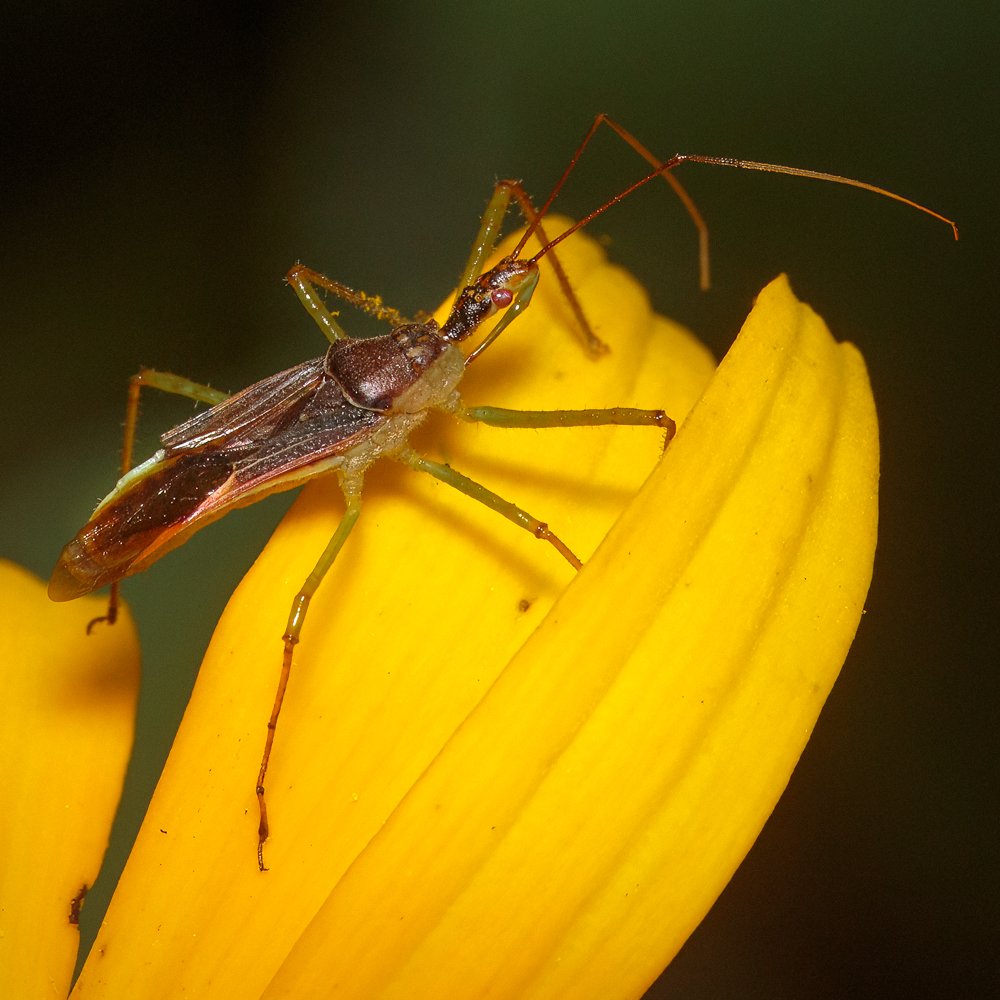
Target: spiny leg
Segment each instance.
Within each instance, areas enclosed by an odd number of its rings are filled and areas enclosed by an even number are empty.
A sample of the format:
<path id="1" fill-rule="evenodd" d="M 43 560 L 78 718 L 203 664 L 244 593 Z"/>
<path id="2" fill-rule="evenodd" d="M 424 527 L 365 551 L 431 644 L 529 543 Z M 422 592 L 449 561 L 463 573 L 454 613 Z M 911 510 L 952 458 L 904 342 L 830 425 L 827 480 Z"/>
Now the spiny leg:
<path id="1" fill-rule="evenodd" d="M 142 367 L 139 372 L 132 376 L 129 383 L 120 467 L 120 478 L 132 469 L 132 458 L 138 420 L 141 389 L 148 387 L 179 395 L 214 406 L 229 397 L 227 393 L 173 374 Z M 106 615 L 91 620 L 87 627 L 88 635 L 95 624 L 105 621 L 112 625 L 116 620 L 119 600 L 119 582 L 110 585 L 108 610 Z"/>
<path id="2" fill-rule="evenodd" d="M 385 305 L 380 297 L 357 291 L 318 272 L 301 264 L 296 264 L 288 272 L 285 279 L 294 289 L 300 301 L 331 343 L 350 338 L 324 304 L 316 291 L 316 285 L 330 292 L 369 315 L 395 326 L 405 325 L 409 320 L 396 310 Z"/>
<path id="3" fill-rule="evenodd" d="M 272 709 L 267 725 L 267 733 L 255 791 L 259 806 L 259 821 L 257 854 L 259 867 L 262 872 L 266 870 L 263 858 L 263 846 L 269 835 L 264 783 L 273 744 L 276 727 L 292 667 L 293 650 L 300 640 L 300 634 L 311 599 L 339 553 L 359 517 L 362 477 L 342 475 L 340 483 L 345 498 L 346 508 L 342 519 L 312 571 L 306 579 L 292 603 L 282 640 L 284 645 L 281 671 Z"/>
<path id="4" fill-rule="evenodd" d="M 481 221 L 480 228 L 460 279 L 459 289 L 467 287 L 483 272 L 486 259 L 493 252 L 512 197 L 516 199 L 530 231 L 537 232 L 539 239 L 543 245 L 549 242 L 541 222 L 541 216 L 521 183 L 515 180 L 507 179 L 497 182 Z M 606 353 L 609 347 L 594 333 L 572 288 L 564 268 L 555 253 L 549 253 L 549 259 L 562 292 L 582 332 L 588 350 L 594 357 Z M 477 349 L 477 353 L 481 352 L 496 336 L 492 336 Z"/>
<path id="5" fill-rule="evenodd" d="M 506 500 L 484 486 L 444 464 L 434 462 L 406 447 L 396 456 L 397 460 L 416 470 L 427 473 L 490 508 L 538 538 L 548 542 L 576 569 L 582 568 L 582 562 L 546 524 L 516 505 Z"/>

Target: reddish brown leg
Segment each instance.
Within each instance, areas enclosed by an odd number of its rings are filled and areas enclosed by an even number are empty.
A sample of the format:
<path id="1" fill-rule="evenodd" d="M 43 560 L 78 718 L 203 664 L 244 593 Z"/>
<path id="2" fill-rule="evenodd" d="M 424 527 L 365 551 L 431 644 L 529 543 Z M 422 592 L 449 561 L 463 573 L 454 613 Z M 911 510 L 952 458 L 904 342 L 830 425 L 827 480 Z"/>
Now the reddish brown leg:
<path id="1" fill-rule="evenodd" d="M 648 163 L 655 168 L 664 167 L 667 161 L 660 160 L 634 136 L 606 114 L 596 115 L 593 123 L 574 153 L 562 175 L 537 214 L 544 217 L 577 164 L 583 152 L 602 124 L 610 128 Z M 700 212 L 686 190 L 669 170 L 661 174 L 665 182 L 669 184 L 687 211 L 698 232 L 700 285 L 703 290 L 708 288 L 710 283 L 709 248 L 708 228 Z M 520 251 L 534 227 L 530 227 L 518 249 Z"/>
<path id="2" fill-rule="evenodd" d="M 297 594 L 292 604 L 282 639 L 283 647 L 282 665 L 272 710 L 267 725 L 266 739 L 257 780 L 256 791 L 259 807 L 259 819 L 257 857 L 260 871 L 267 871 L 263 857 L 263 848 L 270 832 L 266 805 L 264 784 L 274 740 L 278 719 L 289 680 L 295 646 L 299 643 L 301 631 L 310 601 L 338 554 L 360 515 L 361 478 L 357 476 L 343 476 L 340 480 L 346 503 L 345 514 L 318 561 Z"/>

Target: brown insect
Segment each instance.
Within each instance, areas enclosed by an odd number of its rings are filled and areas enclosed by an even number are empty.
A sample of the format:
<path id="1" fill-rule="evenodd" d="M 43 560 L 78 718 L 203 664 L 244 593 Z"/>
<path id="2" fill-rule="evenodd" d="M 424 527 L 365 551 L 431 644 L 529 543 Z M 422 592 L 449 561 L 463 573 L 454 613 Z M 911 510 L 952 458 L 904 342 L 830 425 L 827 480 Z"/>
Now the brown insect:
<path id="1" fill-rule="evenodd" d="M 286 279 L 331 344 L 324 355 L 267 378 L 231 396 L 175 375 L 143 368 L 129 383 L 120 481 L 62 553 L 48 584 L 52 600 L 70 600 L 111 584 L 107 622 L 116 618 L 118 580 L 143 570 L 201 528 L 234 509 L 321 475 L 336 474 L 345 499 L 345 514 L 313 569 L 292 601 L 284 635 L 282 665 L 256 785 L 260 813 L 257 852 L 259 868 L 264 871 L 263 846 L 269 834 L 264 784 L 277 722 L 309 602 L 359 518 L 364 473 L 378 458 L 390 458 L 437 478 L 483 504 L 550 545 L 576 569 L 582 563 L 545 522 L 446 465 L 429 460 L 408 447 L 409 434 L 436 408 L 462 419 L 502 427 L 556 427 L 617 424 L 660 427 L 668 442 L 676 427 L 664 411 L 617 407 L 585 410 L 521 411 L 463 404 L 457 388 L 465 370 L 529 303 L 539 277 L 539 260 L 548 256 L 592 354 L 606 349 L 591 330 L 553 250 L 562 240 L 651 180 L 662 176 L 679 196 L 699 231 L 702 285 L 708 284 L 707 230 L 695 206 L 671 172 L 686 161 L 789 174 L 858 187 L 902 202 L 953 225 L 935 212 L 874 185 L 821 172 L 745 160 L 680 154 L 662 162 L 612 119 L 599 114 L 541 208 L 536 210 L 521 183 L 509 179 L 496 183 L 448 317 L 441 326 L 431 319 L 408 320 L 376 298 L 352 289 L 300 264 L 290 270 Z M 606 124 L 655 168 L 556 237 L 548 239 L 541 223 L 593 135 Z M 209 404 L 210 408 L 163 434 L 160 449 L 146 462 L 131 468 L 140 392 L 147 385 Z M 391 333 L 368 339 L 351 338 L 323 303 L 321 289 L 392 325 Z M 511 254 L 489 269 L 484 269 L 513 198 L 529 224 Z M 491 321 L 493 325 L 471 352 L 464 356 L 458 346 Z M 520 256 L 533 233 L 543 245 L 532 257 Z"/>

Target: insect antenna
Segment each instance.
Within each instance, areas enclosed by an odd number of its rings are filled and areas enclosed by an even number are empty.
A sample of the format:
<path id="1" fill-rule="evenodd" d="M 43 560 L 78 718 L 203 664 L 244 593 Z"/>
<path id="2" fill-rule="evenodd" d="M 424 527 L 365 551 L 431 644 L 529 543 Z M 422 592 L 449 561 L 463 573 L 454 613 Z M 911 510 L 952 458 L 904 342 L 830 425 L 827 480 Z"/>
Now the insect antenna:
<path id="1" fill-rule="evenodd" d="M 726 157 L 708 156 L 693 154 L 677 154 L 672 160 L 733 167 L 741 169 L 783 174 L 834 183 L 862 189 L 899 202 L 926 214 L 950 226 L 955 240 L 959 240 L 959 231 L 956 222 L 915 201 L 884 188 L 860 180 L 830 173 L 795 167 Z"/>
<path id="2" fill-rule="evenodd" d="M 727 157 L 708 156 L 697 154 L 675 154 L 652 172 L 634 183 L 579 220 L 558 236 L 546 243 L 529 261 L 536 262 L 558 244 L 591 221 L 658 176 L 667 175 L 685 162 L 699 163 L 782 174 L 829 182 L 857 188 L 897 201 L 937 219 L 951 227 L 955 239 L 959 239 L 959 231 L 956 223 L 943 215 L 915 201 L 878 186 L 862 181 L 834 174 L 795 167 Z M 557 194 L 560 184 L 543 206 L 542 213 Z M 529 232 L 519 242 L 517 250 L 522 249 Z"/>
<path id="3" fill-rule="evenodd" d="M 562 174 L 541 207 L 529 221 L 527 228 L 513 251 L 514 256 L 519 256 L 532 235 L 538 230 L 540 241 L 546 240 L 541 231 L 541 223 L 579 161 L 584 151 L 602 124 L 607 126 L 638 154 L 656 169 L 653 176 L 660 176 L 673 190 L 687 212 L 698 233 L 699 284 L 703 291 L 710 287 L 710 259 L 708 226 L 693 199 L 671 170 L 630 132 L 609 116 L 603 113 L 596 116 L 588 131 L 575 150 Z M 603 207 L 611 207 L 619 198 Z"/>

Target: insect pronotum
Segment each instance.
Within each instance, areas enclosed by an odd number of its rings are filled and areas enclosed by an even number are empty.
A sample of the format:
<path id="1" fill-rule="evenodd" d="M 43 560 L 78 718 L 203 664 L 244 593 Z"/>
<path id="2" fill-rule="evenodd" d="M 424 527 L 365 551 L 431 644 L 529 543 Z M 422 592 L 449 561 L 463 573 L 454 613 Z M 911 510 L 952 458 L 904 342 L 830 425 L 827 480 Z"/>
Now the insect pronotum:
<path id="1" fill-rule="evenodd" d="M 520 182 L 505 179 L 496 184 L 459 283 L 459 290 L 445 322 L 408 320 L 379 300 L 297 264 L 286 278 L 330 343 L 325 355 L 269 377 L 231 396 L 172 374 L 143 368 L 130 380 L 119 482 L 60 556 L 49 583 L 49 597 L 58 601 L 76 598 L 108 584 L 112 587 L 105 622 L 116 620 L 118 580 L 145 569 L 200 528 L 235 508 L 321 475 L 336 474 L 345 499 L 345 513 L 314 568 L 292 600 L 284 635 L 281 668 L 256 784 L 259 813 L 257 861 L 264 871 L 263 847 L 270 833 L 264 786 L 278 718 L 309 603 L 357 521 L 365 470 L 383 456 L 440 479 L 548 543 L 576 569 L 582 562 L 543 521 L 452 468 L 423 457 L 407 445 L 410 433 L 435 408 L 459 418 L 500 427 L 557 427 L 613 424 L 658 427 L 669 441 L 676 427 L 664 411 L 617 407 L 585 410 L 519 411 L 486 406 L 466 407 L 456 390 L 464 372 L 528 304 L 539 277 L 539 260 L 547 255 L 592 354 L 605 349 L 589 325 L 553 250 L 562 240 L 654 178 L 663 177 L 681 199 L 699 232 L 701 284 L 708 285 L 707 229 L 697 209 L 672 172 L 685 161 L 788 174 L 861 188 L 909 205 L 955 227 L 953 222 L 921 205 L 872 184 L 816 171 L 733 158 L 680 154 L 661 162 L 629 132 L 604 114 L 597 116 L 543 205 L 537 210 Z M 600 126 L 607 125 L 655 169 L 554 237 L 546 236 L 542 221 Z M 160 448 L 149 460 L 131 467 L 141 388 L 148 386 L 188 397 L 211 407 L 162 435 Z M 368 339 L 351 338 L 323 303 L 325 291 L 392 325 L 391 333 Z M 519 206 L 528 226 L 511 253 L 487 270 L 486 266 L 512 200 Z M 491 320 L 495 321 L 471 352 L 463 356 L 458 346 Z M 531 257 L 522 257 L 528 238 L 536 233 L 543 247 Z"/>

